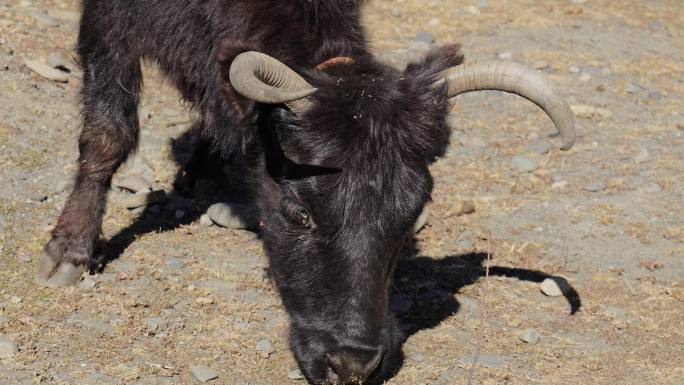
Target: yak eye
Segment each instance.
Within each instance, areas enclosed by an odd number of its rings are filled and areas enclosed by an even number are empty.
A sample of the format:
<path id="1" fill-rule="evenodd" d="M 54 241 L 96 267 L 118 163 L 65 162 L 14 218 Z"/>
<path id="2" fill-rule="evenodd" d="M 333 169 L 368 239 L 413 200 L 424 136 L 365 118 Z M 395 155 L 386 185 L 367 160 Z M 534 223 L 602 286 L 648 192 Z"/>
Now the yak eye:
<path id="1" fill-rule="evenodd" d="M 280 206 L 282 215 L 290 222 L 298 225 L 304 228 L 311 229 L 316 229 L 316 226 L 311 216 L 308 211 L 303 205 L 296 201 L 292 197 L 286 196 L 281 200 Z"/>

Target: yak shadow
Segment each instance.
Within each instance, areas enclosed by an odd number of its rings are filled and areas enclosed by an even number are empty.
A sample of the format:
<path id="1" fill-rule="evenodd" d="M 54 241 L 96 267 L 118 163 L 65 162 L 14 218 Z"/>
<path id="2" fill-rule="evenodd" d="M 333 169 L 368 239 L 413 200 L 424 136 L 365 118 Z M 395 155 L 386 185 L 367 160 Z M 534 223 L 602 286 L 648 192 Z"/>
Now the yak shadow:
<path id="1" fill-rule="evenodd" d="M 457 314 L 460 308 L 459 303 L 454 297 L 461 289 L 476 282 L 487 275 L 487 253 L 473 253 L 446 256 L 438 259 L 416 255 L 416 250 L 409 245 L 403 252 L 398 262 L 394 275 L 390 305 L 393 309 L 402 334 L 400 344 L 403 346 L 410 336 L 422 330 L 434 328 L 446 319 Z M 575 314 L 581 307 L 581 299 L 578 293 L 564 278 L 539 271 L 526 269 L 496 266 L 491 264 L 494 258 L 490 255 L 489 275 L 514 278 L 524 281 L 539 283 L 548 278 L 555 280 L 564 291 L 564 296 L 570 307 L 570 315 Z M 403 365 L 404 359 L 401 349 L 397 349 L 396 355 L 390 358 L 389 370 L 379 383 L 383 383 L 396 375 Z"/>
<path id="2" fill-rule="evenodd" d="M 208 144 L 197 139 L 197 127 L 192 127 L 176 139 L 171 140 L 173 159 L 179 167 L 173 183 L 173 190 L 167 194 L 167 199 L 164 203 L 145 207 L 132 224 L 121 230 L 108 240 L 100 240 L 96 252 L 98 257 L 95 265 L 91 267 L 91 271 L 97 273 L 104 271 L 108 264 L 119 258 L 134 241 L 144 234 L 155 232 L 160 233 L 170 231 L 197 221 L 214 202 L 229 202 L 250 204 L 251 191 L 249 185 L 242 176 L 246 164 L 235 158 L 224 159 L 212 151 Z M 251 218 L 241 218 L 246 222 Z M 235 214 L 242 215 L 242 211 Z"/>

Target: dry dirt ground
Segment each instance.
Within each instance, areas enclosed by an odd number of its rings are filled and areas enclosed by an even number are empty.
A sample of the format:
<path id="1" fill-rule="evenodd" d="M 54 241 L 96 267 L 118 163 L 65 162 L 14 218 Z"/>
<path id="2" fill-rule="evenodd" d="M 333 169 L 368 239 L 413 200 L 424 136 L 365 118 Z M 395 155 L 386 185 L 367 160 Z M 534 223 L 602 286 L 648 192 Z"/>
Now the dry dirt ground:
<path id="1" fill-rule="evenodd" d="M 558 152 L 550 120 L 535 106 L 517 97 L 493 92 L 461 96 L 454 107 L 452 146 L 447 156 L 432 167 L 436 182 L 430 219 L 412 247 L 406 249 L 396 277 L 392 303 L 407 331 L 403 367 L 387 384 L 684 384 L 684 7 L 681 0 L 636 1 L 438 0 L 368 1 L 364 16 L 374 51 L 397 66 L 416 53 L 418 32 L 429 32 L 437 43 L 462 42 L 468 61 L 501 58 L 539 67 L 576 109 L 579 137 L 576 147 L 568 152 Z M 205 364 L 219 373 L 213 384 L 298 384 L 287 374 L 297 367 L 287 347 L 287 318 L 266 273 L 267 263 L 256 233 L 200 225 L 198 218 L 207 204 L 221 198 L 201 193 L 195 199 L 176 198 L 142 213 L 130 212 L 117 203 L 124 193 L 113 191 L 104 226 L 105 253 L 120 257 L 73 289 L 52 290 L 36 287 L 32 278 L 43 246 L 67 196 L 76 156 L 76 139 L 80 129 L 77 72 L 64 84 L 45 79 L 24 66 L 24 59 L 46 60 L 53 51 L 71 59 L 76 38 L 78 2 L 74 0 L 0 0 L 0 338 L 19 349 L 1 354 L 0 384 L 194 384 L 191 365 Z M 157 186 L 170 190 L 183 151 L 182 140 L 190 119 L 176 92 L 148 65 L 144 100 L 141 107 L 142 145 L 135 159 L 120 173 L 137 172 L 153 177 Z M 563 297 L 547 297 L 540 292 L 539 282 L 550 275 L 567 279 L 574 291 Z M 510 164 L 515 155 L 524 155 L 534 171 L 522 172 Z M 256 351 L 261 339 L 273 343 L 271 352 Z M 458 215 L 462 204 L 471 201 L 475 212 Z M 522 341 L 523 334 L 540 335 L 536 344 Z"/>

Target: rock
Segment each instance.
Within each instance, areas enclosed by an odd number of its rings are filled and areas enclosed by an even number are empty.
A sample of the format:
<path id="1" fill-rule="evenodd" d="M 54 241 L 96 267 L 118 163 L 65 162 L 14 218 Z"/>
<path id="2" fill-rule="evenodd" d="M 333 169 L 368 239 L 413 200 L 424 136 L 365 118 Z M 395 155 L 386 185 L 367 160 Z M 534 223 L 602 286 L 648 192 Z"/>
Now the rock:
<path id="1" fill-rule="evenodd" d="M 287 378 L 291 380 L 303 380 L 304 378 L 303 374 L 302 373 L 299 369 L 294 369 L 296 370 L 292 370 L 288 371 Z"/>
<path id="2" fill-rule="evenodd" d="M 585 72 L 580 75 L 579 80 L 582 82 L 587 82 L 591 79 L 591 75 L 588 73 Z"/>
<path id="3" fill-rule="evenodd" d="M 571 290 L 569 283 L 564 279 L 560 277 L 550 277 L 552 278 L 547 278 L 540 284 L 540 288 L 543 293 L 548 296 L 553 297 L 562 296 L 562 295 L 570 292 Z"/>
<path id="4" fill-rule="evenodd" d="M 521 340 L 529 344 L 534 345 L 539 341 L 539 337 L 540 337 L 539 333 L 531 329 L 527 329 L 529 330 L 526 330 L 519 336 L 520 340 Z"/>
<path id="5" fill-rule="evenodd" d="M 602 191 L 607 187 L 601 182 L 596 182 L 585 186 L 583 189 L 588 192 L 598 192 Z"/>
<path id="6" fill-rule="evenodd" d="M 26 192 L 26 197 L 27 197 L 29 201 L 39 203 L 45 202 L 48 198 L 46 195 L 40 193 Z"/>
<path id="7" fill-rule="evenodd" d="M 190 369 L 194 377 L 201 382 L 205 383 L 218 378 L 219 377 L 219 373 L 205 365 L 191 365 Z"/>
<path id="8" fill-rule="evenodd" d="M 207 214 L 213 222 L 223 227 L 237 229 L 254 229 L 258 228 L 258 217 L 256 208 L 252 206 L 235 203 L 217 203 L 208 208 Z"/>
<path id="9" fill-rule="evenodd" d="M 37 24 L 42 27 L 57 27 L 61 23 L 57 19 L 42 12 L 36 11 L 32 11 L 31 15 L 35 20 Z"/>
<path id="10" fill-rule="evenodd" d="M 612 115 L 612 111 L 604 108 L 583 104 L 574 104 L 569 106 L 574 114 L 579 117 L 588 119 L 593 118 L 610 118 Z"/>
<path id="11" fill-rule="evenodd" d="M 390 14 L 394 17 L 401 17 L 402 15 L 401 11 L 399 10 L 400 9 L 394 8 L 390 10 Z"/>
<path id="12" fill-rule="evenodd" d="M 198 297 L 195 302 L 201 305 L 209 305 L 214 303 L 214 299 L 210 297 Z"/>
<path id="13" fill-rule="evenodd" d="M 415 234 L 419 232 L 425 225 L 428 219 L 429 215 L 429 209 L 426 205 L 414 224 L 413 229 L 413 233 Z"/>
<path id="14" fill-rule="evenodd" d="M 10 298 L 10 302 L 13 304 L 18 304 L 24 301 L 23 300 L 21 297 L 17 296 L 13 296 Z"/>
<path id="15" fill-rule="evenodd" d="M 141 191 L 150 191 L 153 185 L 149 180 L 142 176 L 137 174 L 132 174 L 120 179 L 115 180 L 113 184 L 115 187 L 137 193 Z"/>
<path id="16" fill-rule="evenodd" d="M 163 202 L 167 199 L 166 194 L 164 190 L 160 190 L 152 191 L 151 190 L 145 191 L 144 190 L 129 196 L 122 200 L 122 204 L 125 208 L 129 209 L 133 209 L 155 204 Z"/>
<path id="17" fill-rule="evenodd" d="M 526 147 L 527 152 L 535 153 L 543 155 L 548 153 L 550 149 L 550 143 L 544 140 L 537 140 Z"/>
<path id="18" fill-rule="evenodd" d="M 6 337 L 0 336 L 0 359 L 7 359 L 11 358 L 18 353 L 18 348 L 15 342 Z"/>
<path id="19" fill-rule="evenodd" d="M 645 148 L 644 148 L 640 150 L 640 152 L 636 155 L 635 160 L 635 162 L 638 164 L 646 162 L 650 159 L 650 155 L 648 150 Z"/>
<path id="20" fill-rule="evenodd" d="M 259 352 L 269 354 L 274 352 L 275 348 L 271 341 L 267 339 L 262 339 L 257 342 L 256 346 L 256 350 Z"/>
<path id="21" fill-rule="evenodd" d="M 630 94 L 636 94 L 640 92 L 640 91 L 644 88 L 631 82 L 627 84 L 626 88 L 626 92 Z"/>
<path id="22" fill-rule="evenodd" d="M 549 63 L 547 61 L 543 60 L 539 60 L 532 63 L 532 68 L 539 70 L 541 70 L 545 69 L 549 67 Z"/>
<path id="23" fill-rule="evenodd" d="M 91 277 L 86 275 L 78 284 L 78 288 L 83 291 L 94 290 L 97 286 L 97 282 Z"/>
<path id="24" fill-rule="evenodd" d="M 2 232 L 3 231 L 5 227 L 7 222 L 6 221 L 5 217 L 1 214 L 0 215 L 0 232 Z"/>
<path id="25" fill-rule="evenodd" d="M 462 358 L 458 360 L 463 366 L 470 367 L 477 359 L 477 364 L 483 366 L 488 367 L 494 369 L 500 369 L 505 367 L 506 363 L 504 359 L 498 356 L 490 354 L 483 353 L 476 356 L 474 355 L 470 355 Z"/>
<path id="26" fill-rule="evenodd" d="M 47 64 L 34 60 L 24 60 L 24 64 L 29 68 L 41 76 L 47 79 L 65 83 L 68 82 L 68 74 L 58 70 L 51 67 Z"/>
<path id="27" fill-rule="evenodd" d="M 538 165 L 536 161 L 524 155 L 517 155 L 512 158 L 510 165 L 512 169 L 515 171 L 523 173 L 526 172 L 531 172 L 535 171 L 538 167 Z"/>
<path id="28" fill-rule="evenodd" d="M 657 100 L 661 100 L 663 97 L 663 96 L 662 92 L 655 90 L 657 91 L 652 91 L 648 93 L 648 97 L 651 99 Z"/>
<path id="29" fill-rule="evenodd" d="M 415 41 L 430 44 L 434 44 L 435 40 L 434 36 L 430 33 L 426 31 L 420 31 L 416 36 Z"/>
<path id="30" fill-rule="evenodd" d="M 480 10 L 477 6 L 471 5 L 464 7 L 464 11 L 469 14 L 475 16 L 479 16 L 481 15 L 481 11 Z"/>
<path id="31" fill-rule="evenodd" d="M 580 68 L 576 66 L 570 66 L 569 68 L 569 72 L 575 74 L 579 73 L 580 72 Z"/>
<path id="32" fill-rule="evenodd" d="M 512 53 L 507 51 L 506 52 L 502 52 L 497 54 L 498 59 L 507 61 L 512 59 Z"/>
<path id="33" fill-rule="evenodd" d="M 162 318 L 156 317 L 152 317 L 154 318 L 149 318 L 146 320 L 147 328 L 152 332 L 160 332 L 165 330 L 169 327 L 168 321 Z"/>
<path id="34" fill-rule="evenodd" d="M 409 357 L 412 361 L 417 363 L 424 362 L 425 358 L 423 354 L 419 353 L 412 353 L 414 354 L 410 354 Z"/>
<path id="35" fill-rule="evenodd" d="M 408 313 L 411 308 L 411 304 L 409 300 L 405 296 L 397 294 L 391 294 L 389 304 L 391 310 L 397 313 Z"/>
<path id="36" fill-rule="evenodd" d="M 473 213 L 477 210 L 476 209 L 474 202 L 470 200 L 466 200 L 462 202 L 460 207 L 456 214 L 459 216 L 468 215 Z"/>
<path id="37" fill-rule="evenodd" d="M 476 300 L 468 298 L 459 298 L 458 300 L 459 306 L 457 316 L 467 319 L 475 319 L 479 317 L 480 311 L 479 302 Z"/>
<path id="38" fill-rule="evenodd" d="M 469 239 L 463 239 L 458 242 L 458 247 L 462 250 L 470 250 L 474 249 L 474 243 Z"/>
<path id="39" fill-rule="evenodd" d="M 567 187 L 568 185 L 568 181 L 564 180 L 560 180 L 562 181 L 554 182 L 551 186 L 551 188 L 554 190 L 561 190 Z"/>
<path id="40" fill-rule="evenodd" d="M 26 263 L 30 263 L 32 260 L 31 256 L 27 254 L 23 253 L 21 253 L 17 255 L 17 259 L 21 262 Z"/>
<path id="41" fill-rule="evenodd" d="M 204 213 L 200 218 L 200 221 L 199 221 L 202 226 L 210 227 L 214 225 L 214 223 L 211 219 L 208 214 Z"/>

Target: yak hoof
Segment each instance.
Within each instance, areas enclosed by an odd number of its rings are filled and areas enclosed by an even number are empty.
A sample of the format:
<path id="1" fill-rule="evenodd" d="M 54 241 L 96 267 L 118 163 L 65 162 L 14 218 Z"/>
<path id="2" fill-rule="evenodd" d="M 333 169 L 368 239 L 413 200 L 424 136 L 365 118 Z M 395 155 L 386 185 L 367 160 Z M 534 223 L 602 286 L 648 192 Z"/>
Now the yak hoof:
<path id="1" fill-rule="evenodd" d="M 46 255 L 41 262 L 35 276 L 35 282 L 39 285 L 50 288 L 54 288 L 72 286 L 79 282 L 85 270 L 85 266 L 79 266 L 66 262 L 56 262 Z"/>

